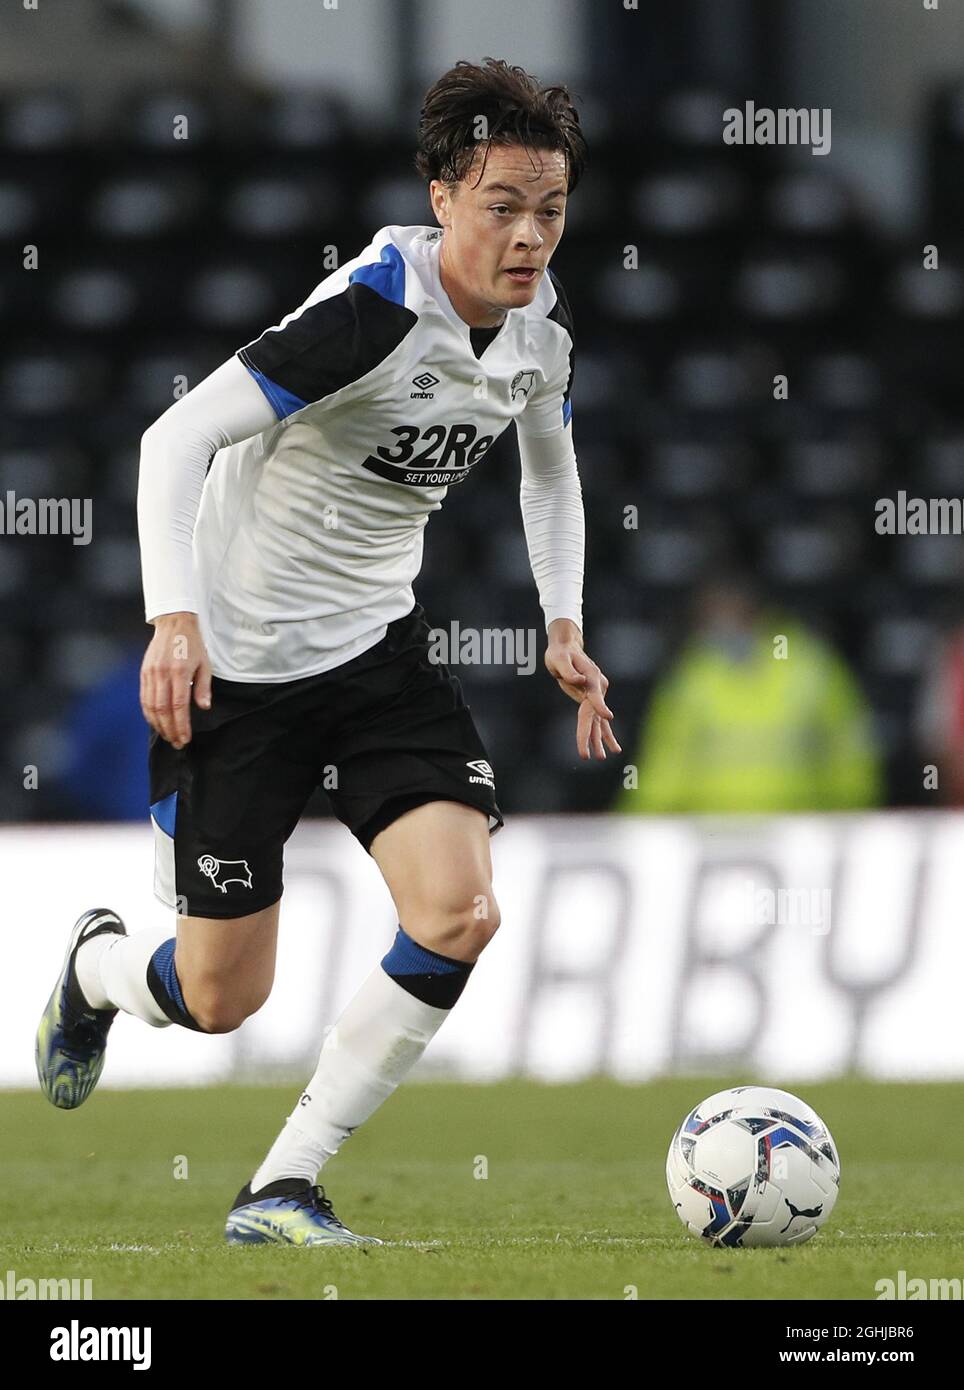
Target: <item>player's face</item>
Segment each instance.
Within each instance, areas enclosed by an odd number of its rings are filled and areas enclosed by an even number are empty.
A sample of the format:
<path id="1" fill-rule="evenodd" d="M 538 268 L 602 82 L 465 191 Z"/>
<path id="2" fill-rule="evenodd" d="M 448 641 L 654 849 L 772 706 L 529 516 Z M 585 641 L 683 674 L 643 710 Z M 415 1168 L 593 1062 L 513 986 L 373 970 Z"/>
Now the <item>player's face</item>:
<path id="1" fill-rule="evenodd" d="M 473 327 L 487 327 L 501 322 L 507 309 L 525 306 L 533 300 L 563 231 L 566 202 L 566 164 L 563 152 L 514 146 L 491 146 L 479 181 L 484 149 L 453 196 L 441 181 L 433 180 L 429 189 L 435 214 L 444 231 L 440 257 L 441 282 L 458 314 Z"/>

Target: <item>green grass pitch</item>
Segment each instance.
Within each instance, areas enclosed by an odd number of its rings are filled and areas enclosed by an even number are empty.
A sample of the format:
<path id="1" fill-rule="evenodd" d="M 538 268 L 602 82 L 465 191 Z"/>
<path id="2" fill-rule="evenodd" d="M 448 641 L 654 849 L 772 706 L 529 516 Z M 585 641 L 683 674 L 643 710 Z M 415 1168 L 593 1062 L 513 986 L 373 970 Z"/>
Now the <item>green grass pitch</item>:
<path id="1" fill-rule="evenodd" d="M 345 1224 L 389 1242 L 369 1249 L 228 1248 L 222 1239 L 226 1208 L 260 1161 L 297 1095 L 297 1085 L 142 1091 L 98 1091 L 78 1112 L 57 1112 L 36 1092 L 0 1093 L 1 1277 L 92 1278 L 94 1298 L 184 1299 L 586 1299 L 664 1298 L 730 1299 L 874 1299 L 877 1279 L 964 1277 L 964 1133 L 960 1084 L 895 1085 L 848 1080 L 798 1088 L 829 1124 L 842 1157 L 842 1193 L 826 1227 L 808 1245 L 790 1250 L 714 1250 L 686 1234 L 672 1210 L 662 1174 L 669 1138 L 687 1110 L 718 1088 L 749 1079 L 706 1077 L 629 1086 L 603 1079 L 556 1087 L 521 1081 L 479 1086 L 433 1082 L 406 1084 L 357 1132 L 321 1176 Z"/>

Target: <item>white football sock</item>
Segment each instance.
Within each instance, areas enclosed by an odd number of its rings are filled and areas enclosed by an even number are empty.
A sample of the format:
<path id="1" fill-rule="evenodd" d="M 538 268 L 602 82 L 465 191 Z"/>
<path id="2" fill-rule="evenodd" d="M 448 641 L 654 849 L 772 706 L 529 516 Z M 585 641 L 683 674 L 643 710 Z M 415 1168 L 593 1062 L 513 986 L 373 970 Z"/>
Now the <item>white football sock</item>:
<path id="1" fill-rule="evenodd" d="M 79 948 L 75 957 L 77 979 L 82 992 L 93 1009 L 119 1008 L 139 1018 L 154 1027 L 167 1027 L 172 1023 L 157 1004 L 147 982 L 147 966 L 153 954 L 173 934 L 170 927 L 149 929 L 129 936 L 106 933 L 92 938 Z"/>
<path id="2" fill-rule="evenodd" d="M 319 1170 L 334 1155 L 344 1140 L 399 1086 L 450 1012 L 422 1002 L 397 984 L 379 964 L 352 999 L 326 1037 L 316 1071 L 251 1183 L 252 1193 L 281 1178 L 302 1177 L 314 1184 Z"/>
<path id="3" fill-rule="evenodd" d="M 75 955 L 75 968 L 77 981 L 88 1004 L 95 1009 L 109 1009 L 111 1005 L 105 994 L 101 980 L 99 966 L 100 958 L 106 948 L 118 938 L 116 934 L 106 932 L 88 939 Z"/>

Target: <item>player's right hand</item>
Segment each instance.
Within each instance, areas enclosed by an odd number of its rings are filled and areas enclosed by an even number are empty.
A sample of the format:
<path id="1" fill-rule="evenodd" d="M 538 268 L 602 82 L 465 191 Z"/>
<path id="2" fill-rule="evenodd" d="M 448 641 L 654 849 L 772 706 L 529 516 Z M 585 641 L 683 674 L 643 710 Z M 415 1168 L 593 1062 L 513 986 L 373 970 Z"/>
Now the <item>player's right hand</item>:
<path id="1" fill-rule="evenodd" d="M 197 705 L 205 709 L 210 707 L 212 674 L 196 613 L 183 612 L 161 615 L 154 620 L 155 634 L 149 645 L 141 668 L 140 697 L 142 710 L 149 725 L 178 750 L 191 740 L 190 708 L 192 687 Z"/>

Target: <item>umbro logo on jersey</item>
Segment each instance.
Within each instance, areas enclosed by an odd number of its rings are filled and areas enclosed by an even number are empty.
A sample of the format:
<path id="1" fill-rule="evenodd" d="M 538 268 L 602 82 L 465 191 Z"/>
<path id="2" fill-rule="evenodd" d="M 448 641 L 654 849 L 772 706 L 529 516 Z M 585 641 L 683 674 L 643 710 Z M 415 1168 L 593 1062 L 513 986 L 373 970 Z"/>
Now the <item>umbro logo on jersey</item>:
<path id="1" fill-rule="evenodd" d="M 535 374 L 533 371 L 519 371 L 512 380 L 510 387 L 510 397 L 513 402 L 520 395 L 527 399 L 529 393 L 533 387 Z"/>
<path id="2" fill-rule="evenodd" d="M 412 379 L 412 384 L 419 388 L 416 392 L 410 393 L 410 399 L 434 399 L 434 392 L 428 389 L 439 384 L 440 379 L 435 376 L 430 372 L 426 371 Z"/>
<path id="3" fill-rule="evenodd" d="M 494 789 L 494 771 L 489 763 L 485 760 L 474 760 L 466 763 L 467 767 L 479 775 L 469 777 L 469 782 L 473 784 L 482 784 Z"/>

